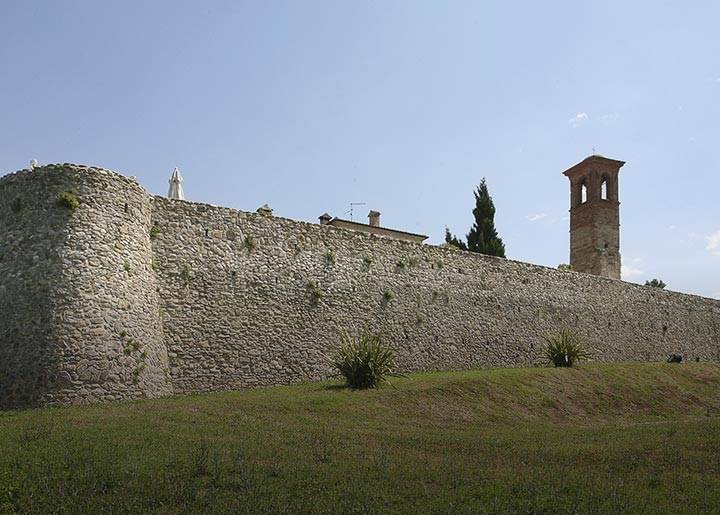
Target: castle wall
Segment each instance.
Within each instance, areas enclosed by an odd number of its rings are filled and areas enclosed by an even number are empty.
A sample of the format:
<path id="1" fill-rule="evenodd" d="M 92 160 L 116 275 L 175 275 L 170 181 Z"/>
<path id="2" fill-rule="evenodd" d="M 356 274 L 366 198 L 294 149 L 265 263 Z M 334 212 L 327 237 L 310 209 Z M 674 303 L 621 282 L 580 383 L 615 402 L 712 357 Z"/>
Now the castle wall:
<path id="1" fill-rule="evenodd" d="M 111 172 L 72 165 L 59 165 L 21 172 L 0 179 L 0 309 L 3 315 L 0 325 L 0 408 L 61 403 L 74 403 L 156 396 L 172 392 L 158 306 L 149 235 L 151 202 L 146 192 L 134 181 Z M 80 201 L 76 210 L 61 204 L 59 198 L 62 192 L 70 192 Z"/>
<path id="2" fill-rule="evenodd" d="M 597 361 L 663 360 L 671 353 L 682 353 L 687 360 L 720 361 L 720 301 L 644 287 L 610 279 L 350 231 L 200 204 L 151 197 L 132 180 L 104 170 L 65 165 L 10 175 L 0 179 L 0 399 L 0 408 L 120 399 L 325 379 L 333 374 L 327 358 L 341 331 L 381 330 L 397 352 L 402 371 L 461 369 L 484 366 L 519 366 L 543 364 L 544 334 L 569 326 L 578 332 Z M 57 204 L 61 191 L 75 191 L 81 203 L 75 212 Z"/>
<path id="3" fill-rule="evenodd" d="M 544 335 L 569 325 L 583 337 L 596 360 L 663 360 L 671 353 L 680 353 L 690 360 L 720 360 L 720 302 L 587 275 L 432 246 L 404 242 L 346 230 L 157 197 L 153 203 L 157 236 L 153 239 L 165 335 L 176 392 L 224 389 L 322 379 L 333 373 L 326 358 L 341 329 L 382 331 L 398 352 L 398 362 L 404 371 L 455 369 L 491 366 L 518 366 L 543 364 Z"/>
<path id="4" fill-rule="evenodd" d="M 49 176 L 43 181 L 32 180 L 27 174 L 17 173 L 0 179 L 0 408 L 39 404 L 44 397 L 55 389 L 57 376 L 57 354 L 61 351 L 53 344 L 54 308 L 58 294 L 55 278 L 62 276 L 62 266 L 58 249 L 62 248 L 67 237 L 67 214 L 54 205 L 58 193 L 66 188 L 65 176 L 57 175 Z"/>

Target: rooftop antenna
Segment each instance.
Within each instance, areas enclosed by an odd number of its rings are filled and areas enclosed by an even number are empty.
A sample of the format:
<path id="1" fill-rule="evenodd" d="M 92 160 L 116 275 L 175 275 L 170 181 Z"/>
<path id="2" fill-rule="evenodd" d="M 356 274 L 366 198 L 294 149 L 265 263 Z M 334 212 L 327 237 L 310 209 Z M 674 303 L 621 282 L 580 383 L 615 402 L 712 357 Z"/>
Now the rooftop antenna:
<path id="1" fill-rule="evenodd" d="M 363 202 L 351 202 L 350 205 L 350 209 L 344 214 L 349 214 L 350 216 L 350 221 L 353 221 L 353 217 L 354 211 L 355 206 L 362 206 L 367 204 Z"/>

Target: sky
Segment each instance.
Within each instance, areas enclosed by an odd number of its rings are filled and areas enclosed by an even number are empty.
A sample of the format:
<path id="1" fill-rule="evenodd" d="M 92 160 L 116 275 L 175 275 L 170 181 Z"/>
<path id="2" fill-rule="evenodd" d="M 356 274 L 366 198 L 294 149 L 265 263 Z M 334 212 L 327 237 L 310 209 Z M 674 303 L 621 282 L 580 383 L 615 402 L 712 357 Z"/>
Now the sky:
<path id="1" fill-rule="evenodd" d="M 554 267 L 569 260 L 569 183 L 561 172 L 594 152 L 627 162 L 620 175 L 622 278 L 635 283 L 658 277 L 672 290 L 720 298 L 720 152 L 715 151 L 720 141 L 720 2 L 714 1 L 406 1 L 394 0 L 194 1 L 0 1 L 0 175 L 27 167 L 30 160 L 92 164 L 135 176 L 152 193 L 166 195 L 169 177 L 175 165 L 182 171 L 187 199 L 251 211 L 267 202 L 278 216 L 314 222 L 323 211 L 344 218 L 355 201 L 354 220 L 365 221 L 370 208 L 382 212 L 381 225 L 429 235 L 429 243 L 442 243 L 445 227 L 462 236 L 472 226 L 473 190 L 485 176 L 496 206 L 496 224 L 509 258 Z"/>

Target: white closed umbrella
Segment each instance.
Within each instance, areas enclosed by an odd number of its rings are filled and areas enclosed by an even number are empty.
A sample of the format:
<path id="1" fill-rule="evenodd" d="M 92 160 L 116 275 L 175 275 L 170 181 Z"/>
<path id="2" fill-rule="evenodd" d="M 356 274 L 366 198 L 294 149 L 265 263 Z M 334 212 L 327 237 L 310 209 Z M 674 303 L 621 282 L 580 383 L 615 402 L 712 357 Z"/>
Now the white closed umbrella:
<path id="1" fill-rule="evenodd" d="M 185 200 L 184 192 L 182 184 L 183 179 L 177 167 L 175 167 L 172 173 L 171 177 L 169 181 L 169 189 L 168 196 L 170 199 Z"/>

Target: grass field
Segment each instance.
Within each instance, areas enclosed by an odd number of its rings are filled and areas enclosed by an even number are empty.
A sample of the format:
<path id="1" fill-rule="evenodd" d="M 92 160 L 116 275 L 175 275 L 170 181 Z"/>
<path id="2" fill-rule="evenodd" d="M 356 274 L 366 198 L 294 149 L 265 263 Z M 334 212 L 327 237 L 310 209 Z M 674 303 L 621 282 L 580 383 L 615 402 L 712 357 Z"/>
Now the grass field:
<path id="1" fill-rule="evenodd" d="M 193 512 L 326 513 L 425 512 L 448 513 L 720 513 L 720 365 L 694 364 L 593 364 L 574 369 L 501 369 L 414 375 L 374 391 L 349 391 L 332 382 L 81 407 L 43 409 L 0 413 L 0 512 L 83 512 L 162 513 Z"/>

